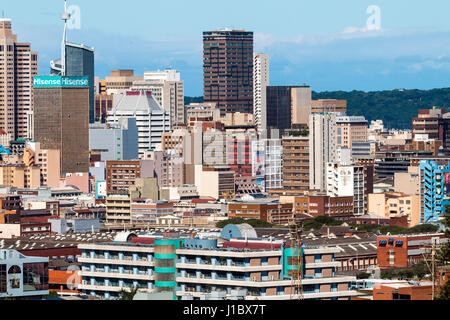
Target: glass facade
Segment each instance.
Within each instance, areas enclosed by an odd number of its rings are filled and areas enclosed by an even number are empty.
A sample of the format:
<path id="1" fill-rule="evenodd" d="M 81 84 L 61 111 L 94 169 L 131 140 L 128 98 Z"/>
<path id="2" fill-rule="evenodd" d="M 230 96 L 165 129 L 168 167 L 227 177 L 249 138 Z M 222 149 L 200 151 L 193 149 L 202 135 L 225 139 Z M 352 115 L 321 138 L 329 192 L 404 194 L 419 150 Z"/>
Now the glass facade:
<path id="1" fill-rule="evenodd" d="M 23 264 L 23 292 L 32 291 L 36 291 L 49 290 L 48 275 L 49 274 L 48 269 L 48 263 L 34 263 L 30 264 Z"/>

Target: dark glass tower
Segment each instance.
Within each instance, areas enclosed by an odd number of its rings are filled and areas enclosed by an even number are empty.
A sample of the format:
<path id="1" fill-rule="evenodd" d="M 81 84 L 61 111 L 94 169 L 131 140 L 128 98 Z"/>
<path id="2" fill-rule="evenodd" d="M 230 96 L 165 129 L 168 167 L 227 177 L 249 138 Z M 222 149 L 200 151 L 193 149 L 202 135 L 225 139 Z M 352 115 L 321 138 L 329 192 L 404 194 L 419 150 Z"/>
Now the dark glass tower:
<path id="1" fill-rule="evenodd" d="M 95 123 L 95 90 L 94 67 L 94 49 L 83 45 L 66 42 L 66 76 L 71 77 L 82 77 L 87 76 L 89 79 L 89 123 Z M 51 61 L 51 75 L 61 75 L 61 58 L 57 61 Z"/>
<path id="2" fill-rule="evenodd" d="M 203 32 L 204 52 L 204 101 L 216 103 L 222 114 L 229 112 L 253 113 L 253 32 L 230 30 L 227 29 L 223 30 Z"/>

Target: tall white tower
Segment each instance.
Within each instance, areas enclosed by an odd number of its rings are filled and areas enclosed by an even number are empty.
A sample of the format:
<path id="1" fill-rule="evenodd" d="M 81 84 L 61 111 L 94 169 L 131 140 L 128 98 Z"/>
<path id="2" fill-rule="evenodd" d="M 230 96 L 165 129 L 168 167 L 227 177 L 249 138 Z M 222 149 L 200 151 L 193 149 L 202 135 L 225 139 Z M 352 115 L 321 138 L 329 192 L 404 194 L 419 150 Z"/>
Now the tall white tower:
<path id="1" fill-rule="evenodd" d="M 270 84 L 269 71 L 269 55 L 260 53 L 254 53 L 254 64 L 253 76 L 254 82 L 253 86 L 254 98 L 254 114 L 255 124 L 259 133 L 266 129 L 267 129 L 267 88 Z"/>
<path id="2" fill-rule="evenodd" d="M 311 114 L 309 127 L 310 133 L 310 189 L 315 190 L 326 191 L 326 176 L 327 162 L 336 162 L 337 152 L 337 143 L 336 113 L 329 113 L 327 114 Z"/>

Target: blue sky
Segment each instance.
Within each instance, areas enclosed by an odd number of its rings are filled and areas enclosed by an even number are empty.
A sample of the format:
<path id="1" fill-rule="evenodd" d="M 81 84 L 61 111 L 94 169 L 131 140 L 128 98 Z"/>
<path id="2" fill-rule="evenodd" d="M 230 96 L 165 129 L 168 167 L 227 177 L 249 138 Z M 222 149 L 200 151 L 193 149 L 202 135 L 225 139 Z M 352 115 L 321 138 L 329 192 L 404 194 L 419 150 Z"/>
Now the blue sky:
<path id="1" fill-rule="evenodd" d="M 161 69 L 170 66 L 180 71 L 186 86 L 186 95 L 197 96 L 202 94 L 202 31 L 228 27 L 253 31 L 255 35 L 255 51 L 269 53 L 271 57 L 271 85 L 310 84 L 315 91 L 348 90 L 379 90 L 399 88 L 414 88 L 425 89 L 449 86 L 450 72 L 450 1 L 442 0 L 421 1 L 417 0 L 308 0 L 229 0 L 225 1 L 209 0 L 173 0 L 169 1 L 139 0 L 118 1 L 98 0 L 69 0 L 69 5 L 78 5 L 81 10 L 81 30 L 69 30 L 69 40 L 94 47 L 96 52 L 96 73 L 103 78 L 111 69 L 130 68 L 143 75 L 144 70 Z M 50 60 L 58 57 L 62 31 L 62 23 L 59 18 L 63 8 L 63 0 L 44 0 L 38 1 L 17 0 L 3 2 L 0 8 L 13 22 L 14 31 L 22 42 L 31 42 L 33 49 L 39 52 L 41 75 L 47 74 Z M 371 5 L 379 6 L 381 15 L 381 30 L 367 30 L 366 22 L 370 15 L 365 10 Z"/>

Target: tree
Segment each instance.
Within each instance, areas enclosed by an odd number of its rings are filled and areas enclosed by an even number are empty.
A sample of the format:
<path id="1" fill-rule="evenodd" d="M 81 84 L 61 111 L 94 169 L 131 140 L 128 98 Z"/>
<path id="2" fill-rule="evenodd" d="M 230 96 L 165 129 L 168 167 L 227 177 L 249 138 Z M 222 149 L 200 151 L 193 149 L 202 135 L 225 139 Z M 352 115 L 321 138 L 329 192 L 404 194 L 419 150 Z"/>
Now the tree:
<path id="1" fill-rule="evenodd" d="M 381 279 L 392 279 L 394 275 L 392 271 L 382 271 L 380 275 Z"/>
<path id="2" fill-rule="evenodd" d="M 440 265 L 444 266 L 448 266 L 450 262 L 450 242 L 448 242 L 442 246 L 438 253 L 437 257 Z M 437 300 L 450 300 L 450 281 L 447 280 L 441 287 L 439 290 L 439 294 Z M 443 223 L 446 228 L 445 234 L 448 239 L 450 236 L 450 206 L 446 205 L 446 212 Z"/>
<path id="3" fill-rule="evenodd" d="M 126 290 L 127 289 L 122 289 L 119 293 L 120 300 L 133 300 L 136 294 L 138 293 L 139 289 L 138 287 L 133 287 L 133 288 Z"/>
<path id="4" fill-rule="evenodd" d="M 369 279 L 371 276 L 371 274 L 366 272 L 362 272 L 362 273 L 357 274 L 357 279 Z"/>

